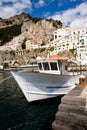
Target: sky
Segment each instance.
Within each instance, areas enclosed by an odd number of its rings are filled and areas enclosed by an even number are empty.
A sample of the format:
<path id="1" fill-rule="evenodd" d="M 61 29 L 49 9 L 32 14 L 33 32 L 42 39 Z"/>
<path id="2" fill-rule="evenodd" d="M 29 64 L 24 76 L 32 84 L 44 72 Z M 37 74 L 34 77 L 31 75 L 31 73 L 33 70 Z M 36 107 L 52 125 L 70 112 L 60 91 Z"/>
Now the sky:
<path id="1" fill-rule="evenodd" d="M 8 18 L 12 16 L 14 16 L 23 12 L 27 13 L 33 17 L 44 18 L 52 18 L 56 20 L 59 20 L 66 25 L 71 27 L 78 28 L 85 28 L 83 27 L 87 28 L 87 0 L 0 0 L 0 17 L 4 19 Z"/>

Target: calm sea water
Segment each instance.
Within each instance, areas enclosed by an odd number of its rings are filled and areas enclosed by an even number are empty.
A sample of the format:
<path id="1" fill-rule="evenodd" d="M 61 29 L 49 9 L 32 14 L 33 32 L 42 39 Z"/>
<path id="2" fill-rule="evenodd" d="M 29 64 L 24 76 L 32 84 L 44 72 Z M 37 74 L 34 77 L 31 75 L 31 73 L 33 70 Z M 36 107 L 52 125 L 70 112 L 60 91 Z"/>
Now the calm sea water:
<path id="1" fill-rule="evenodd" d="M 0 84 L 0 130 L 52 130 L 52 122 L 54 121 L 55 117 L 55 115 L 58 109 L 58 105 L 60 104 L 61 98 L 61 97 L 54 98 L 52 99 L 48 99 L 46 100 L 29 103 L 26 100 L 22 92 L 18 86 L 16 82 L 13 77 L 1 83 Z M 4 79 L 9 76 L 5 73 L 0 73 L 0 81 Z"/>

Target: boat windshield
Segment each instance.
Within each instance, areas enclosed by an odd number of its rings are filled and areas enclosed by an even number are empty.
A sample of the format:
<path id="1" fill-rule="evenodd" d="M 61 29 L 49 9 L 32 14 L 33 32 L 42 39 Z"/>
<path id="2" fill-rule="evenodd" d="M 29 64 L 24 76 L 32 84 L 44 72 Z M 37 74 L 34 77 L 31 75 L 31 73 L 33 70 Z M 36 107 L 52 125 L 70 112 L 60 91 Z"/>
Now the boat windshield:
<path id="1" fill-rule="evenodd" d="M 57 63 L 58 62 L 41 62 L 43 63 L 38 63 L 38 66 L 40 70 L 58 70 Z"/>
<path id="2" fill-rule="evenodd" d="M 44 70 L 49 70 L 49 66 L 48 62 L 44 62 L 43 65 Z"/>
<path id="3" fill-rule="evenodd" d="M 50 65 L 51 66 L 51 70 L 58 70 L 57 65 L 57 63 L 55 62 L 51 62 Z"/>
<path id="4" fill-rule="evenodd" d="M 40 63 L 38 63 L 38 66 L 41 71 L 42 69 L 42 64 Z"/>

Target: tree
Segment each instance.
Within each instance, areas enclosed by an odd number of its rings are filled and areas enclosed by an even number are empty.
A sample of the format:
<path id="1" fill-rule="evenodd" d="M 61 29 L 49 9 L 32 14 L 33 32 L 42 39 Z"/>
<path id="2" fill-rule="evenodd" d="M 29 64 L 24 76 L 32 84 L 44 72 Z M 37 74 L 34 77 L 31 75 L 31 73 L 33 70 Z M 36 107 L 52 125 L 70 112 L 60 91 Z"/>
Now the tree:
<path id="1" fill-rule="evenodd" d="M 26 44 L 25 44 L 27 39 L 25 38 L 23 41 L 22 45 L 22 49 L 26 49 Z"/>

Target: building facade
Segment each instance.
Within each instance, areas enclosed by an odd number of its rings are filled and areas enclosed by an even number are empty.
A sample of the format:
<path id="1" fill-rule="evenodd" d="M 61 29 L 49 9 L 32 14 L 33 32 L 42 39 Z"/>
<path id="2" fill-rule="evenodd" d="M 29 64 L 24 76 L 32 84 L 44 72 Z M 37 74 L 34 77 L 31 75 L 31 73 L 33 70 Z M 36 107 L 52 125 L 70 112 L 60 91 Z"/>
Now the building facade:
<path id="1" fill-rule="evenodd" d="M 87 29 L 84 28 L 80 29 L 76 29 L 68 27 L 64 27 L 66 28 L 58 29 L 55 31 L 54 30 L 53 36 L 54 34 L 54 39 L 51 43 L 50 41 L 50 46 L 53 46 L 54 48 L 54 52 L 52 52 L 56 54 L 58 53 L 65 50 L 75 49 L 77 53 L 76 57 L 79 62 L 80 60 L 83 61 L 83 64 L 87 64 L 87 60 L 86 62 L 87 56 Z"/>

